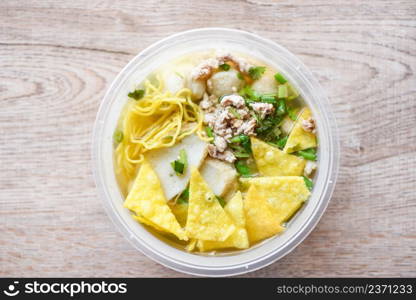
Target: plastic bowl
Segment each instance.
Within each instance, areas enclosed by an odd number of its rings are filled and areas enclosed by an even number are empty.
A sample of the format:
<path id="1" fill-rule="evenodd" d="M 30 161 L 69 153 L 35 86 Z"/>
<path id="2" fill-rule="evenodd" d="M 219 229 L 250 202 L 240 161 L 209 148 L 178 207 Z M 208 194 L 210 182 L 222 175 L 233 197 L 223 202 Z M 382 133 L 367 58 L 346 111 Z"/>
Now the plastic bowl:
<path id="1" fill-rule="evenodd" d="M 180 272 L 202 276 L 228 276 L 246 273 L 266 266 L 285 256 L 304 240 L 316 225 L 327 207 L 334 188 L 338 171 L 339 147 L 335 120 L 324 92 L 310 71 L 291 53 L 280 45 L 251 33 L 237 30 L 218 28 L 203 28 L 183 32 L 170 36 L 148 47 L 128 63 L 126 67 L 120 72 L 106 93 L 98 112 L 95 124 L 92 143 L 93 169 L 98 192 L 103 201 L 104 206 L 113 223 L 136 248 L 156 262 Z M 248 54 L 274 67 L 284 74 L 298 90 L 312 110 L 317 123 L 320 146 L 318 161 L 319 166 L 315 179 L 312 195 L 302 208 L 290 222 L 283 234 L 273 237 L 246 250 L 220 254 L 213 256 L 188 253 L 164 242 L 135 221 L 123 206 L 124 199 L 119 189 L 114 173 L 112 136 L 122 109 L 127 99 L 126 95 L 152 71 L 162 64 L 187 53 L 210 49 L 228 49 Z"/>

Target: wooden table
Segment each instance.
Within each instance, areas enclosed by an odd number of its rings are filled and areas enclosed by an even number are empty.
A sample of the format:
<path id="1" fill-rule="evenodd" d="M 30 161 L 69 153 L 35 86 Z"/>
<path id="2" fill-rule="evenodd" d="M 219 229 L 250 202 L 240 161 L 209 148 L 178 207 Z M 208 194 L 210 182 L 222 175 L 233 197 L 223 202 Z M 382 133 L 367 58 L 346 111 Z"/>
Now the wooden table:
<path id="1" fill-rule="evenodd" d="M 159 1 L 49 0 L 27 1 L 1 0 L 0 6 L 0 276 L 137 276 L 173 277 L 184 276 L 152 261 L 133 248 L 114 227 L 107 216 L 97 195 L 92 177 L 90 152 L 91 132 L 97 110 L 105 92 L 116 75 L 129 60 L 145 47 L 172 33 L 198 27 L 219 26 L 248 30 L 280 43 L 301 58 L 317 77 L 327 92 L 339 124 L 342 153 L 338 183 L 328 210 L 312 234 L 289 255 L 268 267 L 246 275 L 252 277 L 310 276 L 416 276 L 416 79 L 416 4 L 415 0 L 401 1 L 248 0 L 244 1 Z"/>

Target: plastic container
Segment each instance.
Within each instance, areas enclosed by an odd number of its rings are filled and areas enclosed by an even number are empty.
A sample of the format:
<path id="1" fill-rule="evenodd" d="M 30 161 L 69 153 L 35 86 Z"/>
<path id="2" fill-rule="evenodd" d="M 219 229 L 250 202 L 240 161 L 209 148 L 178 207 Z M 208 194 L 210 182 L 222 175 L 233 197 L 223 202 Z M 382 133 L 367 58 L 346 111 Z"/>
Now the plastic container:
<path id="1" fill-rule="evenodd" d="M 130 242 L 140 251 L 160 264 L 181 272 L 203 276 L 229 276 L 253 271 L 266 266 L 285 256 L 306 238 L 319 221 L 327 206 L 333 191 L 338 171 L 339 149 L 338 138 L 335 121 L 325 94 L 313 75 L 294 55 L 280 45 L 251 33 L 237 30 L 218 28 L 202 28 L 179 33 L 168 37 L 148 47 L 133 59 L 128 64 L 118 75 L 108 90 L 101 104 L 96 121 L 92 140 L 93 170 L 99 195 L 108 214 L 115 225 Z M 174 247 L 158 238 L 132 219 L 129 211 L 122 206 L 124 199 L 120 192 L 115 178 L 113 162 L 113 143 L 112 138 L 121 110 L 127 99 L 126 95 L 152 71 L 162 64 L 187 53 L 210 49 L 219 48 L 233 50 L 250 55 L 274 67 L 284 74 L 297 89 L 311 109 L 317 122 L 320 147 L 318 162 L 319 166 L 315 179 L 312 195 L 303 207 L 289 223 L 285 232 L 262 242 L 246 250 L 224 253 L 214 256 L 189 253 Z"/>

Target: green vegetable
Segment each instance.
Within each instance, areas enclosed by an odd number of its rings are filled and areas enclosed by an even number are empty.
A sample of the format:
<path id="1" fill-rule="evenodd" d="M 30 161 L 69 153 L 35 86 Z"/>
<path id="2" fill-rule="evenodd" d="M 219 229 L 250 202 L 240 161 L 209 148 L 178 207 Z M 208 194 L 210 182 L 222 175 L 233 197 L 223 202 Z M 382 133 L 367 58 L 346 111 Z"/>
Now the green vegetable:
<path id="1" fill-rule="evenodd" d="M 241 80 L 244 80 L 244 77 L 242 73 L 240 72 L 237 73 L 237 78 Z"/>
<path id="2" fill-rule="evenodd" d="M 276 99 L 276 95 L 274 94 L 264 94 L 260 96 L 259 101 L 266 103 L 270 103 L 274 104 L 277 103 Z"/>
<path id="3" fill-rule="evenodd" d="M 177 175 L 179 174 L 183 174 L 184 173 L 185 165 L 181 162 L 178 160 L 174 160 L 176 161 L 171 162 L 171 165 Z"/>
<path id="4" fill-rule="evenodd" d="M 224 207 L 226 203 L 224 199 L 220 196 L 215 195 L 217 196 L 216 197 L 221 206 Z"/>
<path id="5" fill-rule="evenodd" d="M 255 102 L 259 100 L 260 95 L 251 88 L 250 86 L 246 85 L 240 90 L 239 94 L 246 99 L 246 104 L 253 102 Z"/>
<path id="6" fill-rule="evenodd" d="M 287 113 L 286 102 L 285 103 L 284 99 L 279 99 L 276 109 L 276 114 L 280 116 L 282 116 L 286 114 Z"/>
<path id="7" fill-rule="evenodd" d="M 113 135 L 113 140 L 117 143 L 121 143 L 123 139 L 124 136 L 122 131 L 120 130 L 116 130 Z"/>
<path id="8" fill-rule="evenodd" d="M 188 163 L 187 160 L 187 155 L 185 150 L 183 149 L 181 149 L 179 153 L 179 158 L 180 162 L 182 162 L 183 163 L 186 168 Z"/>
<path id="9" fill-rule="evenodd" d="M 178 204 L 183 204 L 188 203 L 189 199 L 189 187 L 187 187 L 181 194 L 178 198 L 177 201 Z"/>
<path id="10" fill-rule="evenodd" d="M 250 176 L 251 174 L 250 168 L 248 166 L 244 160 L 239 160 L 235 163 L 235 167 L 237 171 L 240 175 L 244 177 L 245 176 Z"/>
<path id="11" fill-rule="evenodd" d="M 297 98 L 299 95 L 299 94 L 295 88 L 291 85 L 288 83 L 287 82 L 288 92 L 288 100 L 292 100 Z"/>
<path id="12" fill-rule="evenodd" d="M 316 153 L 316 149 L 314 148 L 309 148 L 309 149 L 298 151 L 297 154 L 308 160 L 315 161 L 316 161 L 317 157 Z"/>
<path id="13" fill-rule="evenodd" d="M 137 89 L 133 92 L 128 93 L 128 97 L 135 99 L 136 101 L 142 99 L 145 93 L 146 92 L 142 89 Z"/>
<path id="14" fill-rule="evenodd" d="M 274 116 L 270 116 L 266 118 L 263 120 L 258 121 L 259 125 L 256 129 L 256 133 L 260 135 L 261 136 L 267 134 L 275 128 L 281 121 L 281 116 L 279 116 L 275 114 Z"/>
<path id="15" fill-rule="evenodd" d="M 214 136 L 214 135 L 213 131 L 211 127 L 207 126 L 206 128 L 205 126 L 205 130 L 206 132 L 208 137 L 213 138 Z"/>
<path id="16" fill-rule="evenodd" d="M 250 157 L 250 152 L 246 150 L 243 146 L 236 144 L 231 144 L 233 143 L 229 144 L 229 147 L 233 150 L 233 154 L 238 158 L 246 158 Z"/>
<path id="17" fill-rule="evenodd" d="M 280 73 L 276 73 L 274 76 L 275 80 L 281 84 L 285 84 L 287 81 L 284 76 Z"/>
<path id="18" fill-rule="evenodd" d="M 287 112 L 291 120 L 292 119 L 294 121 L 298 120 L 297 119 L 297 109 L 289 107 L 287 107 Z"/>
<path id="19" fill-rule="evenodd" d="M 284 137 L 280 139 L 279 138 L 276 142 L 276 145 L 281 149 L 283 149 L 285 147 L 288 137 L 287 135 L 286 137 Z"/>
<path id="20" fill-rule="evenodd" d="M 172 162 L 171 163 L 172 168 L 173 168 L 177 175 L 182 175 L 184 172 L 187 166 L 187 155 L 185 150 L 183 149 L 181 149 L 179 153 L 179 159 Z"/>
<path id="21" fill-rule="evenodd" d="M 273 134 L 277 137 L 279 137 L 281 133 L 280 127 L 279 126 L 275 126 L 273 130 L 272 129 Z"/>
<path id="22" fill-rule="evenodd" d="M 234 152 L 235 157 L 240 158 L 249 158 L 250 156 L 250 154 L 246 152 L 240 151 L 236 151 L 238 152 Z"/>
<path id="23" fill-rule="evenodd" d="M 288 90 L 286 85 L 280 85 L 278 88 L 278 98 L 281 99 L 286 99 L 288 96 Z"/>
<path id="24" fill-rule="evenodd" d="M 304 176 L 302 176 L 304 180 L 306 186 L 309 190 L 310 191 L 312 190 L 313 186 L 313 182 L 308 178 Z"/>
<path id="25" fill-rule="evenodd" d="M 265 72 L 266 68 L 267 67 L 262 66 L 259 66 L 255 67 L 251 67 L 248 72 L 250 77 L 254 80 L 256 80 L 260 79 L 264 72 Z"/>
<path id="26" fill-rule="evenodd" d="M 235 143 L 240 143 L 242 142 L 249 141 L 249 137 L 248 136 L 244 134 L 239 134 L 241 135 L 237 135 L 230 139 L 230 142 Z"/>
<path id="27" fill-rule="evenodd" d="M 245 153 L 250 154 L 251 152 L 251 142 L 249 136 L 248 136 L 244 134 L 240 134 L 240 135 L 235 136 L 229 141 L 232 143 L 238 143 L 241 145 L 242 149 L 235 149 L 238 151 L 242 153 Z M 230 145 L 231 147 L 235 147 L 234 145 Z M 249 156 L 245 156 L 243 157 L 248 157 Z M 240 156 L 242 157 L 244 156 Z"/>
<path id="28" fill-rule="evenodd" d="M 225 63 L 221 65 L 220 64 L 219 68 L 225 71 L 231 70 L 230 69 L 230 65 Z"/>
<path id="29" fill-rule="evenodd" d="M 237 119 L 241 119 L 241 116 L 238 112 L 234 107 L 229 107 L 229 112 L 231 112 L 235 118 L 236 117 Z"/>

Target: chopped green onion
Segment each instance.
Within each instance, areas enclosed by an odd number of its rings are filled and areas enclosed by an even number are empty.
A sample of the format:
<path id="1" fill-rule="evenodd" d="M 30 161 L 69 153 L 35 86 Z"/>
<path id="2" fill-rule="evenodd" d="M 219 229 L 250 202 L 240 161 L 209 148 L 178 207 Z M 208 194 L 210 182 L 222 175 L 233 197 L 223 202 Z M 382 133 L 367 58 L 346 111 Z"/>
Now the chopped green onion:
<path id="1" fill-rule="evenodd" d="M 246 162 L 242 160 L 239 160 L 235 163 L 235 167 L 238 173 L 243 176 L 250 176 L 251 174 L 250 169 L 246 163 Z"/>
<path id="2" fill-rule="evenodd" d="M 220 196 L 216 195 L 216 197 L 221 206 L 224 207 L 226 203 L 224 199 Z"/>
<path id="3" fill-rule="evenodd" d="M 189 187 L 187 187 L 181 194 L 178 198 L 177 201 L 178 204 L 183 204 L 188 203 L 189 199 Z"/>
<path id="4" fill-rule="evenodd" d="M 279 126 L 276 126 L 272 131 L 275 136 L 278 137 L 279 137 L 281 133 L 281 128 L 280 130 Z"/>
<path id="5" fill-rule="evenodd" d="M 218 67 L 225 71 L 231 70 L 230 69 L 230 65 L 226 63 L 223 64 Z"/>
<path id="6" fill-rule="evenodd" d="M 187 158 L 186 151 L 183 149 L 181 149 L 179 153 L 179 159 L 172 162 L 171 163 L 172 168 L 173 168 L 177 175 L 182 175 L 184 172 L 187 166 Z"/>
<path id="7" fill-rule="evenodd" d="M 272 94 L 263 94 L 265 95 L 261 95 L 259 100 L 262 102 L 267 103 L 272 103 L 272 104 L 276 103 L 276 95 Z"/>
<path id="8" fill-rule="evenodd" d="M 246 85 L 239 91 L 240 96 L 244 97 L 246 101 L 246 105 L 247 104 L 254 101 L 258 101 L 260 96 L 259 97 L 258 93 L 253 90 L 252 89 L 250 86 Z"/>
<path id="9" fill-rule="evenodd" d="M 287 107 L 287 112 L 291 120 L 292 119 L 294 121 L 298 120 L 297 119 L 297 109 L 289 107 Z"/>
<path id="10" fill-rule="evenodd" d="M 276 73 L 274 76 L 275 80 L 281 84 L 283 84 L 287 82 L 287 81 L 284 76 L 280 73 Z"/>
<path id="11" fill-rule="evenodd" d="M 280 85 L 278 88 L 278 98 L 280 99 L 284 99 L 288 97 L 288 90 L 286 85 Z"/>
<path id="12" fill-rule="evenodd" d="M 285 147 L 288 137 L 287 135 L 286 137 L 284 137 L 276 141 L 276 145 L 280 148 L 283 149 Z"/>
<path id="13" fill-rule="evenodd" d="M 248 136 L 244 134 L 239 134 L 241 135 L 237 135 L 230 139 L 230 142 L 235 143 L 239 143 L 244 142 L 249 140 L 249 137 Z"/>
<path id="14" fill-rule="evenodd" d="M 238 112 L 234 107 L 229 107 L 229 112 L 231 112 L 235 118 L 240 119 L 241 119 L 241 116 Z"/>
<path id="15" fill-rule="evenodd" d="M 113 135 L 113 140 L 117 143 L 121 143 L 123 139 L 124 136 L 122 131 L 120 130 L 116 130 Z"/>
<path id="16" fill-rule="evenodd" d="M 240 158 L 249 158 L 250 156 L 250 154 L 246 152 L 235 152 L 233 153 L 235 157 Z"/>
<path id="17" fill-rule="evenodd" d="M 184 164 L 185 169 L 186 168 L 188 164 L 186 151 L 183 149 L 181 149 L 179 153 L 179 161 Z"/>
<path id="18" fill-rule="evenodd" d="M 272 116 L 268 116 L 268 117 L 259 121 L 258 122 L 259 126 L 256 129 L 256 133 L 260 135 L 260 137 L 264 139 L 269 141 L 276 137 L 271 135 L 273 130 L 281 121 L 282 117 L 276 114 L 276 113 Z"/>
<path id="19" fill-rule="evenodd" d="M 181 162 L 178 160 L 176 160 L 172 162 L 171 161 L 171 165 L 174 170 L 176 174 L 182 174 L 184 173 L 185 165 Z"/>
<path id="20" fill-rule="evenodd" d="M 240 135 L 235 136 L 229 141 L 232 143 L 240 143 L 242 147 L 242 151 L 241 149 L 236 149 L 240 152 L 242 152 L 239 154 L 245 153 L 250 154 L 251 152 L 251 142 L 249 136 L 248 136 L 244 134 L 240 134 Z M 249 157 L 244 155 L 239 157 Z"/>
<path id="21" fill-rule="evenodd" d="M 135 99 L 136 101 L 142 99 L 145 93 L 146 92 L 142 89 L 137 89 L 133 92 L 128 93 L 128 97 Z"/>
<path id="22" fill-rule="evenodd" d="M 296 99 L 299 95 L 299 94 L 295 88 L 291 85 L 288 83 L 287 82 L 288 90 L 288 100 L 291 100 Z"/>
<path id="23" fill-rule="evenodd" d="M 260 79 L 264 72 L 265 72 L 266 68 L 267 67 L 261 66 L 256 66 L 258 67 L 253 67 L 249 68 L 249 72 L 248 72 L 250 77 L 254 80 L 256 80 Z"/>
<path id="24" fill-rule="evenodd" d="M 229 146 L 233 151 L 233 153 L 236 157 L 241 158 L 246 158 L 250 157 L 250 152 L 248 151 L 242 146 L 236 144 L 230 143 Z"/>
<path id="25" fill-rule="evenodd" d="M 205 126 L 205 130 L 208 137 L 213 138 L 214 136 L 214 135 L 213 131 L 211 127 L 207 126 L 206 128 Z"/>
<path id="26" fill-rule="evenodd" d="M 261 124 L 261 120 L 257 113 L 253 111 L 250 111 L 250 113 L 255 120 L 256 120 L 258 124 Z"/>
<path id="27" fill-rule="evenodd" d="M 308 160 L 315 161 L 316 161 L 317 158 L 316 151 L 314 148 L 309 148 L 309 149 L 298 151 L 297 154 Z"/>
<path id="28" fill-rule="evenodd" d="M 284 100 L 285 99 L 279 99 L 278 106 L 277 104 L 276 114 L 280 116 L 281 116 L 285 115 L 287 111 L 286 104 Z"/>
<path id="29" fill-rule="evenodd" d="M 244 77 L 242 73 L 240 72 L 237 73 L 237 78 L 241 80 L 244 80 Z"/>
<path id="30" fill-rule="evenodd" d="M 302 176 L 304 180 L 306 186 L 309 190 L 310 191 L 312 190 L 313 186 L 313 182 L 308 178 L 304 176 Z"/>

